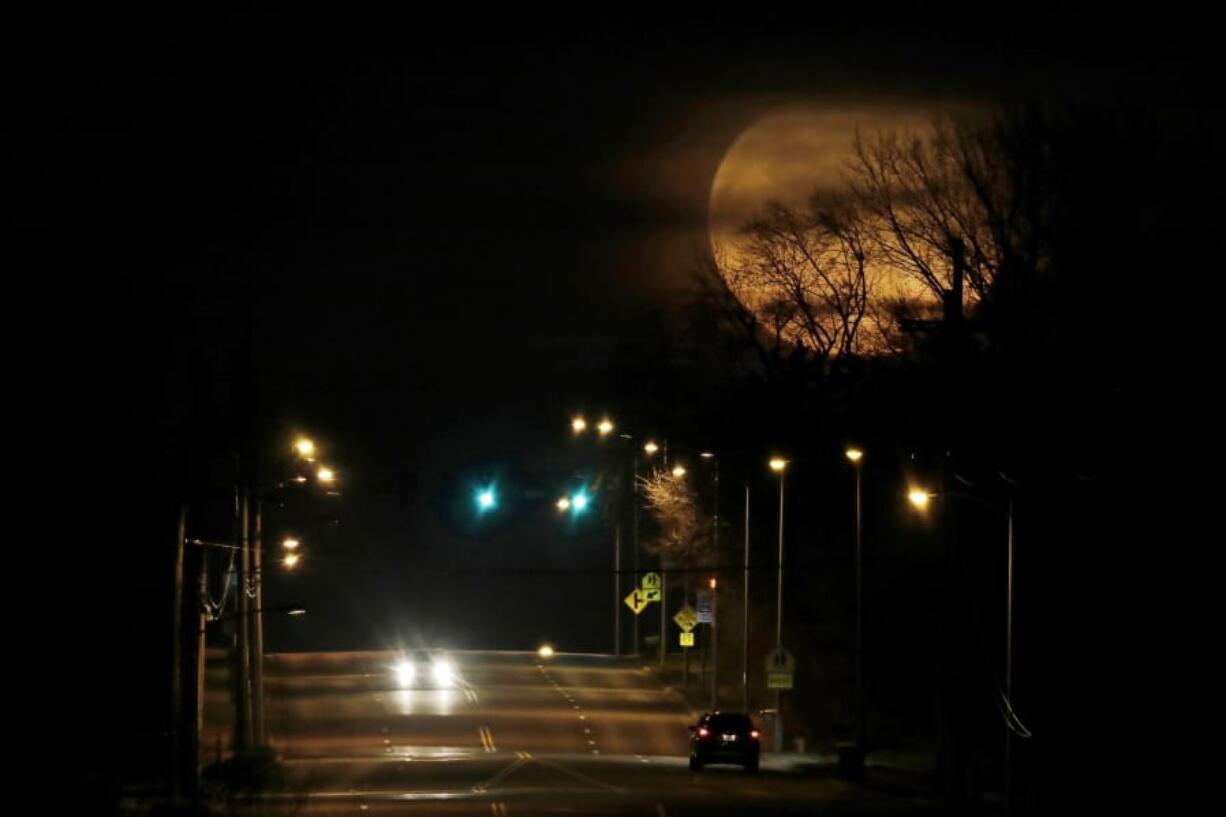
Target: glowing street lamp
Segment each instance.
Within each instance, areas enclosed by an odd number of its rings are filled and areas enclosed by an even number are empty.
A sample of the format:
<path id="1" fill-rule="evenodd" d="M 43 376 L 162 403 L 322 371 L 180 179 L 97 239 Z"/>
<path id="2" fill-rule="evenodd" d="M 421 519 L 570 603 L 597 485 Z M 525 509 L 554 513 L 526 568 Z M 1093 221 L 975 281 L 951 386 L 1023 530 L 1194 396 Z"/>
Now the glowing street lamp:
<path id="1" fill-rule="evenodd" d="M 570 503 L 571 508 L 577 513 L 583 512 L 586 508 L 589 502 L 589 499 L 583 491 L 577 493 L 571 498 Z"/>
<path id="2" fill-rule="evenodd" d="M 614 429 L 614 425 L 608 418 L 604 418 L 600 422 L 597 427 L 600 436 L 605 437 L 612 433 Z"/>
<path id="3" fill-rule="evenodd" d="M 295 552 L 290 552 L 285 555 L 283 559 L 283 563 L 286 568 L 291 570 L 296 567 L 300 560 L 300 555 Z"/>
<path id="4" fill-rule="evenodd" d="M 787 460 L 780 457 L 774 457 L 769 460 L 768 466 L 771 470 L 777 473 L 782 473 L 786 468 L 788 464 Z"/>
<path id="5" fill-rule="evenodd" d="M 913 487 L 908 490 L 907 498 L 911 505 L 918 510 L 925 511 L 929 506 L 932 495 L 929 491 L 918 487 Z"/>
<path id="6" fill-rule="evenodd" d="M 684 477 L 687 471 L 682 465 L 678 464 L 673 467 L 672 472 L 673 477 L 679 479 Z"/>
<path id="7" fill-rule="evenodd" d="M 644 446 L 644 450 L 649 456 L 653 456 L 659 451 L 659 447 L 656 443 L 652 441 L 648 441 Z"/>
<path id="8" fill-rule="evenodd" d="M 315 444 L 311 439 L 304 437 L 300 437 L 295 442 L 293 447 L 295 452 L 300 456 L 304 458 L 308 458 L 314 455 L 316 448 Z"/>
<path id="9" fill-rule="evenodd" d="M 844 452 L 847 459 L 853 463 L 859 463 L 863 456 L 863 451 L 854 447 L 850 447 Z"/>
<path id="10" fill-rule="evenodd" d="M 558 511 L 563 512 L 568 511 L 571 505 L 571 501 L 569 497 L 564 496 L 559 498 L 555 504 Z"/>
<path id="11" fill-rule="evenodd" d="M 554 648 L 549 644 L 543 644 L 538 650 L 538 656 L 542 659 L 548 659 L 553 657 L 555 653 Z"/>
<path id="12" fill-rule="evenodd" d="M 586 420 L 581 416 L 577 416 L 572 419 L 571 423 L 572 431 L 577 434 L 582 433 L 587 427 Z"/>
<path id="13" fill-rule="evenodd" d="M 334 482 L 336 476 L 334 470 L 325 466 L 323 466 L 318 469 L 316 476 L 319 481 L 325 483 L 330 483 Z"/>
<path id="14" fill-rule="evenodd" d="M 296 538 L 292 537 L 288 537 L 283 540 L 282 547 L 288 551 L 293 551 L 298 549 L 300 545 L 300 541 Z"/>

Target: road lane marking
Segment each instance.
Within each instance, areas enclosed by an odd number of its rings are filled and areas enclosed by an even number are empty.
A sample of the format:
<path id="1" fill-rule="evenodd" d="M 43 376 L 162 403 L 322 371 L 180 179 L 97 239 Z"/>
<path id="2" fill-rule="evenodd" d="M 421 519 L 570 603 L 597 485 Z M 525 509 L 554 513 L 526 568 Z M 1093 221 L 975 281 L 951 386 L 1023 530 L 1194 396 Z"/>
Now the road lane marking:
<path id="1" fill-rule="evenodd" d="M 526 753 L 517 753 L 517 757 L 487 780 L 472 787 L 473 792 L 479 794 L 484 793 L 490 788 L 505 780 L 508 776 L 531 760 L 531 756 Z"/>
<path id="2" fill-rule="evenodd" d="M 626 790 L 622 788 L 612 785 L 598 779 L 573 770 L 551 761 L 539 758 L 535 758 L 536 762 L 540 764 L 564 773 L 581 782 L 604 789 L 616 794 L 625 794 Z M 593 749 L 592 754 L 599 754 L 599 750 Z"/>

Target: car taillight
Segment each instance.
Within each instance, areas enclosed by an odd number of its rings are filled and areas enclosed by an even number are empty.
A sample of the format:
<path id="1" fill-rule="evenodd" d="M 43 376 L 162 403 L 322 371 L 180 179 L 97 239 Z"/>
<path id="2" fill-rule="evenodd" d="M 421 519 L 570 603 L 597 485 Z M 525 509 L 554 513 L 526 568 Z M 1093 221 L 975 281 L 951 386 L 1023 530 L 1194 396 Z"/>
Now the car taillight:
<path id="1" fill-rule="evenodd" d="M 760 732 L 756 730 L 752 730 L 750 733 L 750 738 L 755 740 L 760 738 Z"/>
<path id="2" fill-rule="evenodd" d="M 705 737 L 709 735 L 709 730 L 705 727 L 703 727 L 698 730 L 698 735 L 701 737 Z"/>

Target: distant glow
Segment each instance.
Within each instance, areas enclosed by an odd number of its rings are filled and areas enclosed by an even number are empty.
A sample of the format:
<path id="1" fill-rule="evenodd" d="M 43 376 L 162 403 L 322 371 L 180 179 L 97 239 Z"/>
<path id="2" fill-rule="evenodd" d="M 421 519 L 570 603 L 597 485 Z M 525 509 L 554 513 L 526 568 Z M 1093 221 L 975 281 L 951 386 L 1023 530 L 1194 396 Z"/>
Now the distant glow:
<path id="1" fill-rule="evenodd" d="M 769 466 L 771 470 L 780 473 L 784 471 L 788 464 L 787 460 L 780 457 L 774 457 L 769 460 Z"/>
<path id="2" fill-rule="evenodd" d="M 296 608 L 288 611 L 286 615 L 294 616 L 298 616 L 305 615 L 307 611 L 303 608 Z"/>
<path id="3" fill-rule="evenodd" d="M 672 470 L 672 475 L 676 478 L 680 478 L 684 476 L 687 472 L 685 468 L 681 465 L 677 463 Z"/>
<path id="4" fill-rule="evenodd" d="M 578 492 L 571 499 L 571 505 L 575 511 L 580 512 L 586 509 L 589 502 L 587 495 L 582 492 Z"/>
<path id="5" fill-rule="evenodd" d="M 575 433 L 582 433 L 587 427 L 586 420 L 581 416 L 577 416 L 572 419 L 571 425 L 572 429 Z"/>
<path id="6" fill-rule="evenodd" d="M 614 431 L 614 424 L 607 418 L 603 418 L 597 426 L 598 431 L 601 436 L 606 436 Z"/>
<path id="7" fill-rule="evenodd" d="M 700 454 L 701 457 L 705 459 L 711 459 L 716 456 L 713 452 L 705 451 Z"/>
<path id="8" fill-rule="evenodd" d="M 397 663 L 394 667 L 394 671 L 398 686 L 403 688 L 411 686 L 415 680 L 416 670 L 414 664 L 410 661 L 405 660 Z"/>
<path id="9" fill-rule="evenodd" d="M 707 737 L 710 733 L 708 727 L 700 727 L 697 734 L 701 737 Z"/>
<path id="10" fill-rule="evenodd" d="M 322 482 L 327 483 L 333 482 L 335 479 L 335 472 L 330 468 L 322 465 L 317 472 L 317 479 Z"/>
<path id="11" fill-rule="evenodd" d="M 556 505 L 557 509 L 563 512 L 569 509 L 571 505 L 571 500 L 567 497 L 563 496 L 557 500 Z"/>
<path id="12" fill-rule="evenodd" d="M 292 478 L 293 482 L 301 484 L 307 482 L 307 477 L 299 475 Z"/>
<path id="13" fill-rule="evenodd" d="M 284 556 L 283 561 L 284 566 L 288 569 L 292 569 L 300 562 L 300 554 L 291 551 Z"/>
<path id="14" fill-rule="evenodd" d="M 548 659 L 554 657 L 554 648 L 548 644 L 543 644 L 538 650 L 538 656 L 543 659 Z"/>
<path id="15" fill-rule="evenodd" d="M 760 732 L 757 730 L 751 730 L 750 734 L 750 738 L 756 740 L 760 738 Z"/>
<path id="16" fill-rule="evenodd" d="M 292 537 L 288 537 L 284 539 L 282 544 L 284 549 L 292 551 L 297 549 L 300 545 L 300 540 Z"/>
<path id="17" fill-rule="evenodd" d="M 649 441 L 644 445 L 644 451 L 650 456 L 656 454 L 659 449 L 659 447 L 655 442 Z"/>
<path id="18" fill-rule="evenodd" d="M 863 451 L 856 448 L 848 448 L 845 453 L 847 459 L 854 463 L 858 463 L 863 457 Z"/>
<path id="19" fill-rule="evenodd" d="M 926 510 L 929 505 L 931 497 L 931 493 L 921 488 L 913 487 L 908 492 L 908 501 L 916 508 L 920 510 Z"/>
<path id="20" fill-rule="evenodd" d="M 303 437 L 295 441 L 294 448 L 295 452 L 300 456 L 305 457 L 311 457 L 315 452 L 315 445 L 313 441 L 308 438 Z"/>
<path id="21" fill-rule="evenodd" d="M 438 659 L 432 663 L 432 674 L 435 684 L 442 686 L 449 686 L 455 681 L 455 667 L 451 662 L 445 659 Z"/>
<path id="22" fill-rule="evenodd" d="M 709 585 L 710 589 L 715 590 L 717 587 L 717 579 L 713 577 L 709 580 Z"/>
<path id="23" fill-rule="evenodd" d="M 496 496 L 492 487 L 481 490 L 477 497 L 477 503 L 480 510 L 484 511 L 493 509 L 496 505 Z"/>

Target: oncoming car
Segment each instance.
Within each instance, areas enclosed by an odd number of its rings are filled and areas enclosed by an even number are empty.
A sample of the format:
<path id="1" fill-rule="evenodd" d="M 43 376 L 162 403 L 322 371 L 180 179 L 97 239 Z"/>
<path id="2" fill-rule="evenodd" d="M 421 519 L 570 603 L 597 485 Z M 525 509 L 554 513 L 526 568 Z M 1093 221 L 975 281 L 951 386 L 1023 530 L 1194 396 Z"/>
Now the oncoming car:
<path id="1" fill-rule="evenodd" d="M 454 661 L 440 653 L 403 654 L 391 667 L 391 674 L 396 686 L 402 689 L 448 689 L 456 686 L 459 676 Z"/>
<path id="2" fill-rule="evenodd" d="M 691 770 L 698 771 L 710 763 L 726 763 L 742 765 L 747 772 L 757 772 L 759 768 L 760 734 L 747 714 L 732 712 L 713 712 L 702 715 L 697 724 L 689 727 L 691 732 L 689 765 Z"/>

